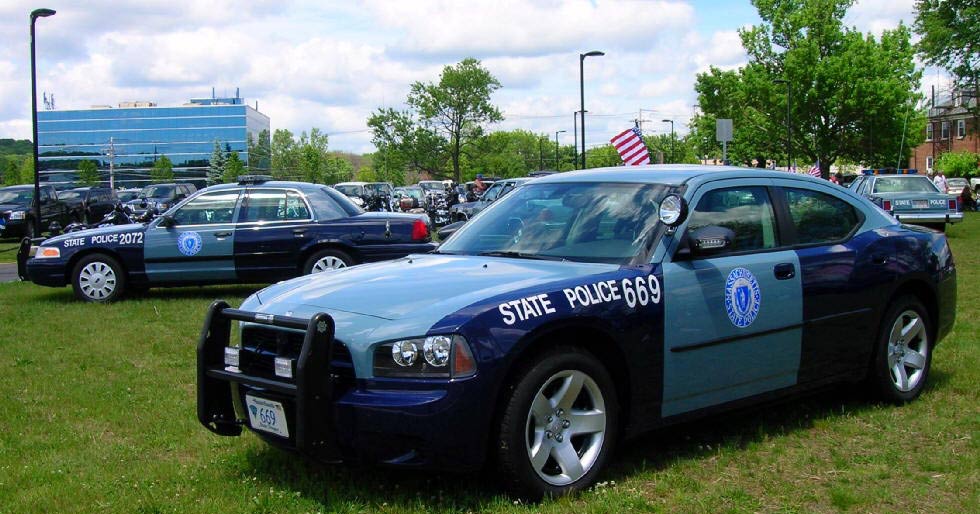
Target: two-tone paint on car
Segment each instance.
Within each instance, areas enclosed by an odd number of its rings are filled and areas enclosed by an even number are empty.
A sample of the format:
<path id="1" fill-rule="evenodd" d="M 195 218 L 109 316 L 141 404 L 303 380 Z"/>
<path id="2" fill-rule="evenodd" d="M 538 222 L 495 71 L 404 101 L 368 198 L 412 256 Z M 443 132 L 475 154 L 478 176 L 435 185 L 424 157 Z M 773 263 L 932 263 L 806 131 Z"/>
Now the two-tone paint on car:
<path id="1" fill-rule="evenodd" d="M 26 276 L 35 283 L 59 288 L 71 283 L 80 299 L 91 301 L 110 301 L 119 297 L 127 288 L 228 283 L 266 283 L 322 270 L 401 257 L 410 253 L 430 251 L 437 246 L 431 242 L 424 216 L 388 213 L 367 213 L 327 186 L 305 183 L 257 180 L 218 186 L 199 191 L 148 224 L 137 224 L 78 231 L 47 239 L 31 250 L 33 257 L 26 261 Z"/>
<path id="2" fill-rule="evenodd" d="M 436 252 L 286 281 L 255 293 L 234 312 L 219 304 L 212 309 L 199 351 L 199 420 L 221 435 L 236 435 L 242 422 L 269 442 L 318 456 L 328 446 L 330 458 L 398 466 L 473 470 L 492 460 L 519 492 L 532 496 L 573 492 L 594 483 L 617 440 L 687 419 L 778 398 L 830 384 L 866 379 L 887 399 L 905 402 L 922 392 L 934 345 L 950 331 L 955 315 L 955 264 L 943 234 L 898 224 L 865 199 L 821 180 L 766 171 L 653 165 L 631 170 L 602 169 L 556 175 L 520 187 L 463 227 Z M 319 369 L 308 367 L 318 329 L 332 334 L 330 363 Z M 228 347 L 227 328 L 218 319 L 243 319 L 240 346 Z M 279 425 L 255 417 L 253 410 L 279 408 Z M 308 408 L 305 398 L 322 398 L 317 410 Z M 327 393 L 310 384 L 317 376 Z M 311 320 L 304 340 L 303 321 Z"/>
<path id="3" fill-rule="evenodd" d="M 929 177 L 918 174 L 916 169 L 888 169 L 864 169 L 861 175 L 850 184 L 849 188 L 857 193 L 866 197 L 881 208 L 902 222 L 920 225 L 943 231 L 946 224 L 953 224 L 961 222 L 963 218 L 962 208 L 959 204 L 956 194 L 947 194 L 947 191 L 940 191 Z"/>

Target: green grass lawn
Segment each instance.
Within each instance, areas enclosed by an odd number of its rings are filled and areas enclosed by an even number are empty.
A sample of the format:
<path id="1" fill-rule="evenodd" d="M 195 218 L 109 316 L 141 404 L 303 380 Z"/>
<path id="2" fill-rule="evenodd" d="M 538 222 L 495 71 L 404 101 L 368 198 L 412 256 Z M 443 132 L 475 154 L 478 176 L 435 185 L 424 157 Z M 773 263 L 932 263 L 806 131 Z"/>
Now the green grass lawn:
<path id="1" fill-rule="evenodd" d="M 12 239 L 4 239 L 0 241 L 0 263 L 16 263 L 16 256 L 20 241 Z"/>
<path id="2" fill-rule="evenodd" d="M 854 391 L 833 391 L 778 406 L 699 421 L 652 434 L 623 446 L 599 486 L 577 497 L 527 506 L 500 494 L 489 474 L 464 476 L 316 465 L 267 446 L 250 434 L 237 438 L 216 437 L 197 424 L 195 410 L 195 345 L 207 304 L 219 296 L 235 304 L 250 292 L 250 287 L 220 287 L 155 290 L 140 298 L 106 306 L 76 302 L 68 289 L 46 289 L 25 282 L 0 285 L 0 512 L 116 512 L 611 512 L 980 512 L 980 358 L 980 215 L 970 213 L 966 222 L 949 230 L 959 273 L 959 308 L 955 331 L 936 349 L 930 383 L 919 401 L 900 407 L 872 403 Z"/>

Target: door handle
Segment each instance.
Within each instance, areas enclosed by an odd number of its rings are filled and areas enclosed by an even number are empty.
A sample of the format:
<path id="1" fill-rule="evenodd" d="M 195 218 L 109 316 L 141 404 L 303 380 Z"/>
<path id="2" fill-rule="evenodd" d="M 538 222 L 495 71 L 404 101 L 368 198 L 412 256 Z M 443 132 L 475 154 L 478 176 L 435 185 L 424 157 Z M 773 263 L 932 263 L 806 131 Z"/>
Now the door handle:
<path id="1" fill-rule="evenodd" d="M 302 236 L 307 230 L 308 229 L 302 228 L 296 228 L 292 230 L 293 235 Z"/>
<path id="2" fill-rule="evenodd" d="M 776 279 L 781 280 L 786 280 L 795 277 L 795 266 L 791 263 L 779 263 L 774 268 L 774 274 Z"/>
<path id="3" fill-rule="evenodd" d="M 214 235 L 217 238 L 221 238 L 231 236 L 232 232 L 228 231 L 224 231 L 220 232 L 215 232 Z"/>
<path id="4" fill-rule="evenodd" d="M 885 265 L 888 261 L 888 256 L 885 254 L 873 254 L 871 258 L 872 263 L 879 265 Z"/>

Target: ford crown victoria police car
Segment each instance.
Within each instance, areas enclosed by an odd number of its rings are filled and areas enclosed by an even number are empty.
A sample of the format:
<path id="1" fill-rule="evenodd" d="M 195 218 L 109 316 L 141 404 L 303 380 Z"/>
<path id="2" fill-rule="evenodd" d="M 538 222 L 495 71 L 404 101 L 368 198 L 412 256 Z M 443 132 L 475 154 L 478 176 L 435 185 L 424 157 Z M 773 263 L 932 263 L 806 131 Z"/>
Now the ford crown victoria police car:
<path id="1" fill-rule="evenodd" d="M 958 203 L 956 194 L 951 195 L 939 190 L 927 176 L 919 175 L 915 169 L 890 169 L 863 170 L 861 175 L 848 187 L 857 193 L 865 196 L 902 222 L 925 226 L 943 231 L 947 223 L 954 224 L 962 221 L 963 217 L 962 208 Z"/>
<path id="2" fill-rule="evenodd" d="M 432 253 L 303 277 L 271 286 L 247 298 L 237 310 L 220 301 L 211 306 L 198 348 L 198 420 L 221 435 L 239 435 L 243 424 L 267 441 L 328 461 L 346 460 L 409 467 L 472 469 L 494 461 L 516 490 L 533 497 L 570 493 L 594 483 L 618 441 L 681 420 L 782 397 L 832 383 L 863 381 L 889 401 L 909 401 L 923 391 L 935 345 L 950 331 L 955 315 L 955 266 L 943 233 L 900 225 L 864 198 L 815 178 L 760 170 L 669 166 L 572 171 L 531 181 L 490 206 Z M 453 276 L 452 281 L 431 281 L 433 275 Z"/>
<path id="3" fill-rule="evenodd" d="M 437 246 L 431 243 L 426 216 L 396 213 L 366 213 L 343 195 L 325 186 L 307 183 L 267 181 L 259 177 L 249 177 L 241 183 L 215 186 L 199 191 L 150 223 L 115 226 L 74 232 L 48 239 L 32 250 L 33 258 L 26 261 L 26 275 L 37 284 L 59 288 L 71 283 L 78 298 L 88 301 L 111 301 L 120 297 L 127 287 L 169 286 L 202 284 L 271 282 L 276 280 L 360 263 L 396 258 L 415 252 L 428 252 Z"/>

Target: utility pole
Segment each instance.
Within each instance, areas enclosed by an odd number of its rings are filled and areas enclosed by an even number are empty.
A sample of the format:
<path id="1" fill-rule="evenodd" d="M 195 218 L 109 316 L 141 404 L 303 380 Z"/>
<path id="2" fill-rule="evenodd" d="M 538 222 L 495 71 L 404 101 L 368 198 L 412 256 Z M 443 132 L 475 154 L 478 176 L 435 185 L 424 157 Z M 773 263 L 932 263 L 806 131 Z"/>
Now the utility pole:
<path id="1" fill-rule="evenodd" d="M 115 156 L 114 143 L 114 138 L 110 136 L 109 144 L 106 155 L 109 159 L 109 169 L 110 189 L 115 189 L 114 182 L 114 160 Z"/>
<path id="2" fill-rule="evenodd" d="M 558 134 L 568 132 L 564 130 L 560 130 L 555 132 L 555 170 L 560 172 L 559 157 L 559 147 Z"/>

